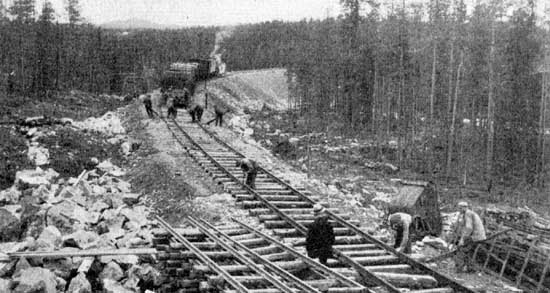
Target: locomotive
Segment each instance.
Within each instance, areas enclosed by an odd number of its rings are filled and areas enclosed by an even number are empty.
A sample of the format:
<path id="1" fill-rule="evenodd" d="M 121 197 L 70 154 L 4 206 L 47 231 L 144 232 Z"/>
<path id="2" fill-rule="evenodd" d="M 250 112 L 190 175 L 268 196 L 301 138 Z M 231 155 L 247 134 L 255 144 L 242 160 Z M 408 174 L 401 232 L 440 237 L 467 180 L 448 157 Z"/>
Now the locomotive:
<path id="1" fill-rule="evenodd" d="M 165 93 L 173 95 L 175 104 L 176 107 L 185 108 L 189 105 L 190 99 L 194 95 L 198 82 L 205 81 L 213 77 L 219 76 L 225 74 L 225 64 L 221 60 L 220 55 L 214 55 L 214 57 L 206 58 L 207 59 L 198 58 L 190 59 L 185 62 L 178 62 L 170 64 L 168 70 L 164 71 L 160 82 L 161 90 Z"/>

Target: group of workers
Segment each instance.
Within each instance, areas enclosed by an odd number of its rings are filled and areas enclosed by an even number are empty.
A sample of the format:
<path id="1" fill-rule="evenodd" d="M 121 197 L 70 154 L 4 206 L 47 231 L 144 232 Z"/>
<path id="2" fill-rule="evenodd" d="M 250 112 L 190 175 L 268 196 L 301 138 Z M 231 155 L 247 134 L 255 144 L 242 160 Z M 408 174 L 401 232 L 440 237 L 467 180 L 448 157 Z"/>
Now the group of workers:
<path id="1" fill-rule="evenodd" d="M 468 203 L 463 201 L 458 203 L 460 213 L 456 231 L 457 232 L 456 239 L 457 251 L 455 259 L 455 267 L 457 272 L 471 272 L 475 271 L 475 266 L 470 256 L 475 248 L 475 243 L 486 239 L 486 235 L 484 226 L 480 216 L 469 207 Z M 321 264 L 326 265 L 328 258 L 334 258 L 332 251 L 332 246 L 335 242 L 335 237 L 332 225 L 328 220 L 328 215 L 325 208 L 320 205 L 313 206 L 314 221 L 309 225 L 306 238 L 306 248 L 308 256 L 312 258 L 318 258 Z M 390 215 L 388 219 L 390 224 L 391 229 L 395 232 L 395 241 L 393 247 L 397 252 L 411 254 L 411 236 L 413 218 L 410 214 L 398 212 Z"/>
<path id="2" fill-rule="evenodd" d="M 204 92 L 204 101 L 191 103 L 190 106 L 186 96 L 186 102 L 184 108 L 187 108 L 193 122 L 201 123 L 203 114 L 208 102 L 208 93 Z M 174 119 L 177 117 L 177 110 L 175 97 L 171 93 L 171 88 L 167 91 L 161 90 L 161 95 L 163 95 L 166 101 L 167 113 L 167 118 Z M 206 123 L 208 125 L 215 121 L 215 126 L 222 126 L 223 122 L 223 116 L 231 111 L 220 101 L 214 105 L 214 118 Z M 153 109 L 153 102 L 150 94 L 146 94 L 143 99 L 145 110 L 149 118 L 154 118 L 155 116 L 162 116 L 161 113 L 156 113 Z M 185 95 L 189 94 L 186 91 Z"/>
<path id="3" fill-rule="evenodd" d="M 470 272 L 474 270 L 474 266 L 469 255 L 474 248 L 475 243 L 486 239 L 485 229 L 479 215 L 472 210 L 467 202 L 458 202 L 458 208 L 460 212 L 459 220 L 455 231 L 457 236 L 454 244 L 458 247 L 455 259 L 457 273 L 464 271 Z M 308 227 L 306 239 L 306 250 L 309 257 L 318 259 L 321 264 L 326 265 L 329 258 L 334 258 L 332 248 L 335 242 L 335 234 L 326 209 L 317 203 L 313 208 L 314 220 Z M 391 228 L 395 233 L 395 241 L 393 247 L 398 253 L 411 254 L 412 235 L 414 219 L 412 215 L 402 212 L 398 212 L 390 215 L 388 219 Z M 243 184 L 252 189 L 256 189 L 255 182 L 259 168 L 258 164 L 253 160 L 244 158 L 237 161 L 235 166 L 240 168 L 243 173 Z M 214 104 L 214 110 L 215 118 L 205 124 L 215 122 L 215 126 L 221 126 L 223 122 L 223 115 L 228 112 L 227 108 L 219 104 Z M 193 122 L 201 122 L 202 115 L 204 110 L 201 105 L 195 104 L 188 109 Z M 166 104 L 168 109 L 167 114 L 168 118 L 176 119 L 177 112 L 173 97 L 168 97 Z M 147 115 L 151 118 L 156 114 L 153 109 L 150 95 L 146 95 L 143 101 Z"/>

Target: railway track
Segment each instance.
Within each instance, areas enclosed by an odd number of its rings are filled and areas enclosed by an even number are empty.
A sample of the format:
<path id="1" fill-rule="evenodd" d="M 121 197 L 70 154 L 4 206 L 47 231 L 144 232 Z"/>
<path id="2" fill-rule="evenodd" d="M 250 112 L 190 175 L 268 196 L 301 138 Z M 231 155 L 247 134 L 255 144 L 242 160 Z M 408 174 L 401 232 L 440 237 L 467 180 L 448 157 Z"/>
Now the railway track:
<path id="1" fill-rule="evenodd" d="M 252 292 L 259 293 L 282 292 L 318 292 L 326 289 L 330 292 L 413 292 L 421 293 L 436 292 L 475 292 L 404 254 L 399 252 L 360 229 L 349 216 L 331 208 L 327 209 L 336 237 L 333 253 L 336 259 L 330 259 L 325 267 L 305 257 L 305 242 L 306 226 L 314 220 L 312 209 L 315 202 L 305 190 L 295 188 L 263 168 L 259 170 L 256 180 L 256 189 L 252 189 L 242 183 L 243 172 L 235 165 L 235 160 L 245 157 L 200 124 L 185 122 L 181 117 L 177 120 L 164 120 L 174 138 L 203 169 L 235 197 L 240 206 L 254 216 L 282 242 L 276 243 L 266 235 L 247 226 L 243 223 L 237 223 L 237 228 L 230 226 L 243 234 L 227 234 L 203 221 L 189 218 L 189 222 L 210 240 L 194 247 L 192 242 L 186 241 L 186 236 L 163 224 L 171 233 L 173 237 L 205 265 L 198 268 L 209 273 L 214 273 L 227 284 L 225 292 Z M 307 268 L 327 277 L 316 282 L 299 282 L 290 279 L 280 269 L 292 273 Z M 233 262 L 220 266 L 215 261 L 220 255 L 230 256 Z M 279 245 L 283 243 L 292 247 L 290 252 Z M 267 277 L 270 273 L 282 284 Z M 257 256 L 246 249 L 257 249 Z M 204 249 L 219 249 L 215 253 Z M 279 250 L 270 250 L 276 245 Z"/>

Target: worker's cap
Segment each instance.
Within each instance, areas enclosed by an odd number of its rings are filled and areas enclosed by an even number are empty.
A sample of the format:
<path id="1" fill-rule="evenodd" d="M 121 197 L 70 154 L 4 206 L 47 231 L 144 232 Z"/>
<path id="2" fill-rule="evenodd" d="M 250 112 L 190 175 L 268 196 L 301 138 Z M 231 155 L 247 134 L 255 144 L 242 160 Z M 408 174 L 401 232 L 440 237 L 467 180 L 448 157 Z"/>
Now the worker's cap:
<path id="1" fill-rule="evenodd" d="M 313 207 L 313 211 L 315 215 L 317 215 L 325 212 L 326 211 L 324 207 L 323 206 L 319 204 L 315 204 Z"/>
<path id="2" fill-rule="evenodd" d="M 395 214 L 391 214 L 388 218 L 388 222 L 389 220 L 390 225 L 398 224 L 400 221 L 400 217 L 397 213 L 393 213 Z"/>
<path id="3" fill-rule="evenodd" d="M 458 207 L 468 207 L 469 205 L 467 202 L 463 201 L 462 201 L 458 203 Z"/>

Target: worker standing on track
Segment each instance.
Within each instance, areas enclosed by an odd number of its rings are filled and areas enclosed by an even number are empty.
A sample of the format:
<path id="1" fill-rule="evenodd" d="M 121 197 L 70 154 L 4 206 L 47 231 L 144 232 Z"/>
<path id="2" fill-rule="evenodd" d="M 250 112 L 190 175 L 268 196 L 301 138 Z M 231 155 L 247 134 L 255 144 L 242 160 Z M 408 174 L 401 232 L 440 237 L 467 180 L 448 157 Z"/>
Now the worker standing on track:
<path id="1" fill-rule="evenodd" d="M 486 232 L 482 220 L 478 214 L 470 209 L 467 202 L 462 201 L 457 204 L 460 211 L 458 226 L 458 230 L 460 237 L 457 245 L 462 248 L 458 250 L 455 260 L 456 268 L 457 273 L 465 270 L 467 272 L 475 272 L 475 267 L 471 258 L 471 254 L 475 248 L 474 242 L 478 241 L 482 241 L 486 239 Z"/>
<path id="2" fill-rule="evenodd" d="M 151 98 L 149 94 L 145 94 L 143 98 L 143 103 L 145 107 L 146 112 L 149 118 L 154 118 L 154 113 L 152 107 L 152 102 Z"/>
<path id="3" fill-rule="evenodd" d="M 255 181 L 257 174 L 257 172 L 259 167 L 256 162 L 247 158 L 244 158 L 236 162 L 236 167 L 240 167 L 244 174 L 244 176 L 243 180 L 244 180 L 246 185 L 253 189 L 257 188 L 256 187 L 255 185 Z"/>
<path id="4" fill-rule="evenodd" d="M 177 111 L 175 105 L 174 97 L 170 94 L 168 95 L 166 106 L 167 104 L 167 117 L 170 118 L 175 119 L 177 115 Z"/>
<path id="5" fill-rule="evenodd" d="M 389 216 L 389 220 L 391 228 L 396 232 L 394 248 L 398 251 L 404 253 L 411 254 L 411 232 L 412 216 L 406 213 L 398 212 Z"/>
<path id="6" fill-rule="evenodd" d="M 335 242 L 335 237 L 333 228 L 328 220 L 328 215 L 325 208 L 317 203 L 313 208 L 314 216 L 315 218 L 313 223 L 309 225 L 306 238 L 306 248 L 308 256 L 312 258 L 318 258 L 320 263 L 327 266 L 327 259 L 333 257 L 332 250 L 332 246 Z"/>

